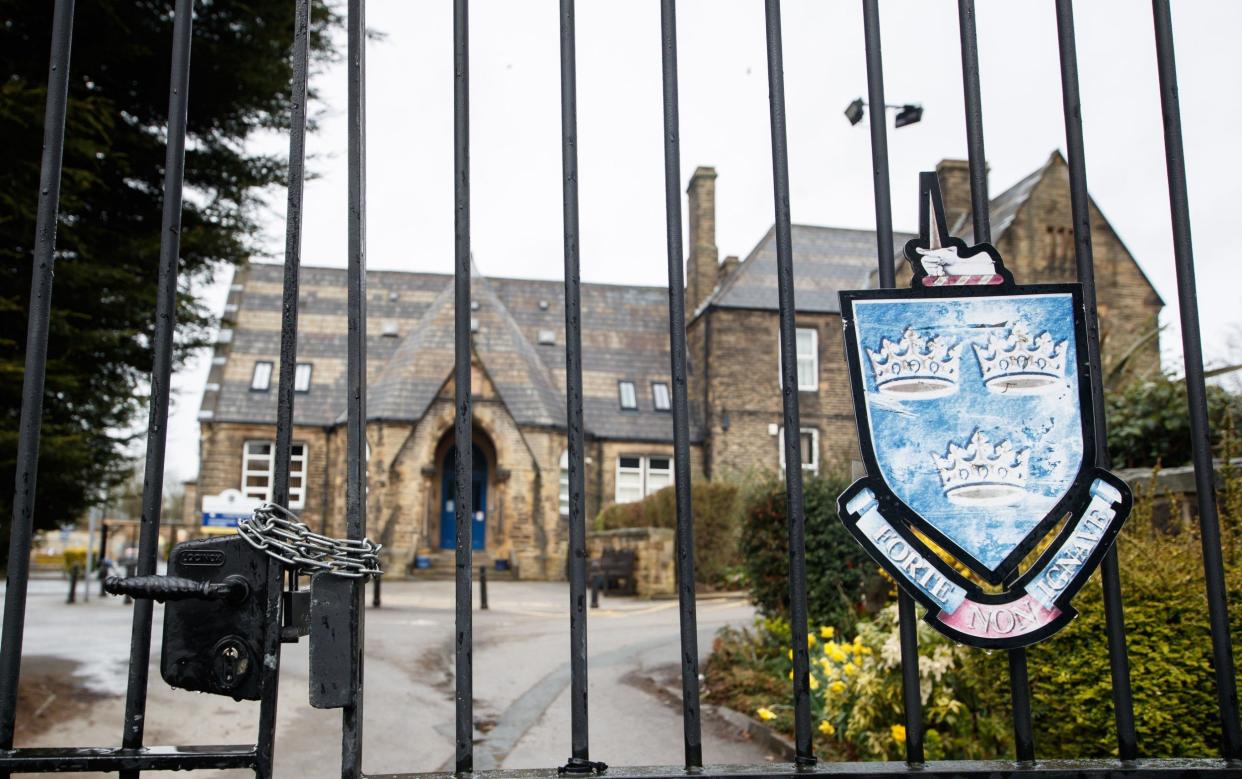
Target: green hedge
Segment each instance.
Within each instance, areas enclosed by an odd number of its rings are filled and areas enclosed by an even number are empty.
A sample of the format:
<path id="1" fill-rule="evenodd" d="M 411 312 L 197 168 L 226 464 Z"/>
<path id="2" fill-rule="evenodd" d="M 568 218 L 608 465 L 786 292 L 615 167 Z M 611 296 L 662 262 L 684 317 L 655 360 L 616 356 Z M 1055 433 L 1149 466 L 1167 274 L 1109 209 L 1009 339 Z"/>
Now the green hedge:
<path id="1" fill-rule="evenodd" d="M 1218 756 L 1221 732 L 1219 723 L 1200 541 L 1194 524 L 1171 533 L 1156 529 L 1152 521 L 1150 496 L 1143 496 L 1143 485 L 1138 485 L 1136 507 L 1118 542 L 1127 639 L 1140 755 L 1149 757 Z M 1074 603 L 1081 615 L 1060 634 L 1030 650 L 1030 664 L 1038 753 L 1052 757 L 1116 755 L 1116 741 L 1101 582 L 1098 573 L 1077 596 Z M 1237 473 L 1225 475 L 1219 489 L 1231 630 L 1236 648 L 1242 636 L 1242 549 L 1238 534 L 1237 494 L 1240 480 Z"/>
<path id="2" fill-rule="evenodd" d="M 806 556 L 809 618 L 812 624 L 833 626 L 849 631 L 860 614 L 877 610 L 885 599 L 888 588 L 877 567 L 843 526 L 838 517 L 836 498 L 848 483 L 840 476 L 806 477 L 804 484 L 806 523 Z M 743 564 L 752 598 L 762 613 L 768 616 L 787 618 L 789 599 L 789 549 L 786 513 L 786 489 L 783 481 L 772 480 L 756 490 L 747 504 L 740 542 Z"/>
<path id="3" fill-rule="evenodd" d="M 692 483 L 691 494 L 694 523 L 695 558 L 695 578 L 700 583 L 723 587 L 731 583 L 739 565 L 738 540 L 743 504 L 742 490 L 738 485 L 725 482 L 700 481 Z M 595 527 L 602 530 L 642 527 L 676 528 L 675 488 L 669 486 L 639 501 L 609 505 L 596 517 Z"/>

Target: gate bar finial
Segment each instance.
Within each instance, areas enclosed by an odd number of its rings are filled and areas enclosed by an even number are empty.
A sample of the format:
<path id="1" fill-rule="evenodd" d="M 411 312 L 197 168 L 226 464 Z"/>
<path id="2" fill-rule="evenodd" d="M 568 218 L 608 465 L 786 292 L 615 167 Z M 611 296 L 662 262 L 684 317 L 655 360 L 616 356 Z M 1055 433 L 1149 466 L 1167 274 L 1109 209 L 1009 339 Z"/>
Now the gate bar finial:
<path id="1" fill-rule="evenodd" d="M 2 639 L 0 643 L 0 750 L 13 747 L 32 538 L 53 281 L 67 102 L 75 0 L 57 0 L 53 14 L 48 82 L 43 131 L 43 142 L 27 333 L 26 352 L 16 458 L 15 490 L 13 502 Z"/>
<path id="2" fill-rule="evenodd" d="M 1234 659 L 1230 634 L 1213 464 L 1207 413 L 1207 405 L 1183 144 L 1171 15 L 1168 0 L 1152 0 L 1162 112 L 1180 319 L 1191 432 L 1191 441 L 1204 563 L 1214 666 L 1221 721 L 1224 758 L 1242 761 L 1242 728 L 1240 724 Z"/>
<path id="3" fill-rule="evenodd" d="M 1089 371 L 1097 380 L 1091 382 L 1096 458 L 1100 467 L 1109 468 L 1112 462 L 1108 451 L 1107 433 L 1099 341 L 1099 320 L 1097 308 L 1090 216 L 1090 204 L 1085 172 L 1085 161 L 1072 0 L 1055 0 L 1058 31 L 1058 41 L 1074 238 L 1078 280 L 1082 287 L 1086 322 Z M 1101 567 L 1107 635 L 1119 758 L 1125 762 L 1137 759 L 1137 742 L 1117 550 L 1115 545 L 1103 559 Z"/>

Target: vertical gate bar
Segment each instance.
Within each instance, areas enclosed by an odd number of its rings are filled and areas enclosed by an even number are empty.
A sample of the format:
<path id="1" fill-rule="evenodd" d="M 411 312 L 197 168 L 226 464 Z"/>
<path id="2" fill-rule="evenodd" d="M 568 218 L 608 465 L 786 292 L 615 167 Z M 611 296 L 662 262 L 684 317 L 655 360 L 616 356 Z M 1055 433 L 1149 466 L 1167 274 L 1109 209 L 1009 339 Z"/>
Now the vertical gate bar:
<path id="1" fill-rule="evenodd" d="M 896 287 L 893 231 L 891 212 L 891 189 L 887 143 L 883 65 L 878 0 L 862 0 L 869 104 L 872 108 L 869 115 L 875 207 L 879 285 L 882 289 Z M 911 764 L 924 763 L 923 729 L 917 634 L 917 618 L 913 598 L 899 587 L 898 592 L 899 627 L 903 681 L 903 709 L 906 732 L 906 761 Z"/>
<path id="2" fill-rule="evenodd" d="M 36 224 L 21 410 L 16 458 L 16 471 L 0 658 L 0 749 L 13 747 L 31 549 L 49 329 L 55 257 L 55 243 L 61 180 L 74 9 L 74 0 L 57 0 L 53 13 Z"/>
<path id="3" fill-rule="evenodd" d="M 285 232 L 285 256 L 282 297 L 282 315 L 273 490 L 273 502 L 288 509 L 297 351 L 298 309 L 305 157 L 306 106 L 308 87 L 310 0 L 295 0 L 294 36 L 292 52 L 291 114 L 288 193 Z M 260 779 L 270 779 L 273 775 L 274 754 L 281 645 L 282 566 L 268 559 L 266 619 L 268 630 L 265 635 L 261 685 L 261 695 L 256 774 Z"/>
<path id="4" fill-rule="evenodd" d="M 346 531 L 348 539 L 359 540 L 366 535 L 367 461 L 366 424 L 366 176 L 365 47 L 366 41 L 365 0 L 349 0 L 347 11 L 347 145 L 348 249 L 347 272 L 347 367 Z M 351 701 L 342 711 L 342 779 L 358 779 L 362 775 L 364 704 L 364 663 L 365 621 L 363 580 L 354 580 L 348 626 L 355 639 L 350 659 Z"/>
<path id="5" fill-rule="evenodd" d="M 580 768 L 589 762 L 586 574 L 584 441 L 581 342 L 578 180 L 576 92 L 576 33 L 574 0 L 560 0 L 560 51 L 565 309 L 566 333 L 566 383 L 569 495 L 570 658 L 571 676 L 571 757 L 568 765 Z"/>
<path id="6" fill-rule="evenodd" d="M 1221 721 L 1223 754 L 1229 760 L 1242 759 L 1242 729 L 1240 725 L 1234 660 L 1230 635 L 1212 456 L 1207 416 L 1206 395 L 1192 243 L 1171 14 L 1168 0 L 1153 0 L 1153 10 L 1177 283 L 1198 509 L 1200 522 L 1215 674 Z"/>
<path id="7" fill-rule="evenodd" d="M 775 219 L 774 229 L 777 243 L 778 295 L 785 452 L 790 558 L 790 621 L 794 671 L 793 685 L 795 720 L 795 764 L 809 767 L 816 762 L 812 744 L 807 633 L 807 599 L 805 553 L 805 522 L 798 391 L 797 386 L 795 312 L 786 117 L 783 72 L 783 55 L 780 0 L 766 0 L 766 33 Z"/>
<path id="8" fill-rule="evenodd" d="M 470 291 L 471 273 L 469 134 L 469 93 L 468 0 L 454 0 L 453 32 L 454 38 L 455 283 L 455 469 L 456 695 L 456 734 L 455 765 L 458 774 L 473 771 L 472 576 L 472 481 L 471 328 Z"/>
<path id="9" fill-rule="evenodd" d="M 174 340 L 187 119 L 193 0 L 176 0 L 174 19 L 163 202 L 151 387 L 137 575 L 154 575 L 156 568 L 169 406 L 171 366 Z M 137 749 L 143 744 L 154 600 L 138 599 L 132 604 L 134 610 L 122 746 Z M 122 771 L 122 777 L 138 777 L 138 770 Z"/>
<path id="10" fill-rule="evenodd" d="M 1082 285 L 1086 324 L 1089 370 L 1096 379 L 1092 384 L 1094 443 L 1099 465 L 1107 469 L 1111 464 L 1107 439 L 1107 426 L 1099 345 L 1099 328 L 1091 230 L 1089 193 L 1086 182 L 1084 145 L 1072 0 L 1055 0 L 1071 200 L 1078 282 Z M 1137 742 L 1117 550 L 1115 545 L 1105 557 L 1102 567 L 1102 581 L 1119 758 L 1125 762 L 1137 759 Z"/>
<path id="11" fill-rule="evenodd" d="M 958 0 L 964 99 L 968 147 L 968 158 L 974 242 L 991 242 L 989 200 L 987 184 L 987 164 L 984 148 L 975 11 L 974 0 Z M 1035 756 L 1026 650 L 1020 648 L 1008 650 L 1008 659 L 1016 752 L 1018 761 L 1033 761 Z"/>
<path id="12" fill-rule="evenodd" d="M 672 381 L 672 415 L 674 438 L 674 479 L 676 502 L 677 582 L 679 599 L 683 730 L 685 763 L 688 768 L 702 768 L 702 750 L 694 557 L 694 542 L 689 443 L 689 418 L 687 376 L 686 320 L 680 188 L 679 88 L 678 84 L 676 0 L 661 0 L 661 11 L 665 197 L 669 294 L 670 370 Z"/>

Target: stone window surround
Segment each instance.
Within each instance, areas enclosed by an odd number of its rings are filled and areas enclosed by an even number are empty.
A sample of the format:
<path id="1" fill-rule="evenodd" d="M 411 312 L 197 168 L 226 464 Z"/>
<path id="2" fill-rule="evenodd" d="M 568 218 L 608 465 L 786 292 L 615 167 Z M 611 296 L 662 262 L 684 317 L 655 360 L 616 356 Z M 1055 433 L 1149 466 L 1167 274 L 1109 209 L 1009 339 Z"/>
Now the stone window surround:
<path id="1" fill-rule="evenodd" d="M 802 436 L 811 435 L 811 461 L 802 463 L 802 471 L 818 474 L 819 470 L 819 429 L 812 427 L 804 427 L 800 429 Z M 780 470 L 783 474 L 786 468 L 784 434 L 784 427 L 780 426 L 778 430 L 778 445 Z"/>
<path id="2" fill-rule="evenodd" d="M 644 498 L 665 487 L 672 485 L 674 480 L 672 456 L 667 454 L 645 455 L 622 453 L 617 456 L 614 495 L 614 502 L 619 503 L 633 502 Z M 664 461 L 664 467 L 652 467 L 653 461 Z M 638 465 L 625 465 L 624 460 L 636 460 Z M 637 487 L 637 496 L 631 495 Z M 625 477 L 630 477 L 627 485 Z M 637 476 L 637 485 L 633 482 Z"/>
<path id="3" fill-rule="evenodd" d="M 241 463 L 241 492 L 248 497 L 253 497 L 271 502 L 274 477 L 275 449 L 275 440 L 248 439 L 243 444 Z M 290 463 L 289 509 L 304 509 L 306 502 L 306 484 L 308 472 L 308 446 L 306 442 L 298 441 L 292 443 Z M 259 451 L 252 452 L 252 447 L 256 448 L 267 445 L 266 453 Z M 248 483 L 251 477 L 259 479 L 261 484 L 252 485 Z"/>

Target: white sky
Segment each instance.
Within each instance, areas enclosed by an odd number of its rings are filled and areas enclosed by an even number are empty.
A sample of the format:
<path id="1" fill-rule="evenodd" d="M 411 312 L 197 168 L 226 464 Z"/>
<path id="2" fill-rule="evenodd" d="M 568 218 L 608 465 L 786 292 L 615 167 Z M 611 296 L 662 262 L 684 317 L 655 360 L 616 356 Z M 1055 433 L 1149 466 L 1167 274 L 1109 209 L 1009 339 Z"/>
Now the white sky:
<path id="1" fill-rule="evenodd" d="M 472 243 L 476 261 L 485 275 L 559 279 L 562 274 L 558 3 L 471 2 Z M 577 5 L 578 97 L 582 278 L 597 283 L 666 284 L 659 9 L 657 0 L 585 0 Z M 385 36 L 368 46 L 368 267 L 451 273 L 453 257 L 452 61 L 451 4 L 371 0 L 367 26 Z M 1094 0 L 1075 4 L 1089 191 L 1166 300 L 1164 350 L 1170 368 L 1180 363 L 1177 305 L 1150 3 L 1133 0 Z M 773 221 L 763 2 L 759 0 L 682 0 L 678 7 L 681 116 L 682 191 L 697 164 L 717 168 L 717 234 L 720 253 L 745 256 Z M 1241 103 L 1233 98 L 1242 59 L 1235 33 L 1242 25 L 1242 4 L 1179 2 L 1173 9 L 1204 345 L 1210 362 L 1242 357 L 1242 307 L 1230 248 L 1242 192 Z M 850 101 L 867 93 L 859 0 L 787 0 L 782 4 L 793 221 L 870 229 L 874 227 L 868 125 L 850 126 L 841 112 Z M 978 21 L 984 125 L 993 197 L 1043 163 L 1064 141 L 1054 10 L 1051 1 L 978 0 Z M 881 5 L 887 101 L 923 103 L 923 122 L 894 131 L 888 117 L 895 228 L 913 230 L 917 223 L 917 174 L 946 157 L 966 157 L 956 5 L 950 0 L 886 0 Z M 306 186 L 303 263 L 343 267 L 346 253 L 345 72 L 339 64 L 316 76 L 322 130 L 307 141 L 315 179 Z M 197 473 L 197 412 L 209 359 L 200 359 L 177 377 L 168 459 L 170 483 Z M 266 241 L 275 260 L 283 255 L 284 190 L 271 195 Z M 205 291 L 219 313 L 227 278 Z M 271 137 L 255 147 L 279 153 L 288 141 Z"/>

